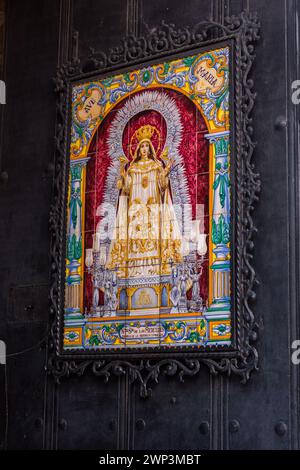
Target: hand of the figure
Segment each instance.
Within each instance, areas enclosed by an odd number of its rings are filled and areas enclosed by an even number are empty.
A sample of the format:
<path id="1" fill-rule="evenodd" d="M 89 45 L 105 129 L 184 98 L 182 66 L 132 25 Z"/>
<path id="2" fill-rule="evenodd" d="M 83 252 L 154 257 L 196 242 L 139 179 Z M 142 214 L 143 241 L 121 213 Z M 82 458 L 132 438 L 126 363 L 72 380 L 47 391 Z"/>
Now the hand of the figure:
<path id="1" fill-rule="evenodd" d="M 162 153 L 161 156 L 161 157 L 163 160 L 167 160 L 168 158 L 168 152 L 169 150 L 167 146 Z"/>
<path id="2" fill-rule="evenodd" d="M 165 171 L 165 175 L 168 176 L 170 172 L 173 165 L 173 160 L 168 160 L 168 163 L 166 164 Z"/>
<path id="3" fill-rule="evenodd" d="M 120 177 L 117 182 L 117 188 L 120 190 L 124 187 L 125 181 L 124 182 L 125 172 L 125 167 L 126 165 L 129 161 L 125 155 L 122 155 L 119 157 L 120 161 Z"/>
<path id="4" fill-rule="evenodd" d="M 117 185 L 118 190 L 121 190 L 123 186 L 123 178 L 120 178 L 119 180 L 118 178 Z"/>
<path id="5" fill-rule="evenodd" d="M 169 174 L 173 165 L 174 161 L 168 157 L 168 153 L 169 149 L 167 148 L 166 148 L 161 155 L 161 157 L 165 164 L 164 172 L 164 176 L 167 177 Z"/>
<path id="6" fill-rule="evenodd" d="M 122 155 L 119 157 L 120 161 L 120 172 L 121 176 L 124 176 L 125 171 L 125 167 L 128 162 L 129 164 L 129 161 L 125 155 Z"/>

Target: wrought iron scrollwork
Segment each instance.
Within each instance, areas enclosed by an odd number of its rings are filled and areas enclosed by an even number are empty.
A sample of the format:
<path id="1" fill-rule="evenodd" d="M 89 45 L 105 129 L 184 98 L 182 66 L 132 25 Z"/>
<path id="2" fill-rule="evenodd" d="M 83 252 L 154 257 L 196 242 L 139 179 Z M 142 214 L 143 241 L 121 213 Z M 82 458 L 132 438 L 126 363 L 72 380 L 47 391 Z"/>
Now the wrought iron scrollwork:
<path id="1" fill-rule="evenodd" d="M 142 37 L 129 36 L 123 39 L 120 45 L 111 49 L 106 53 L 91 49 L 88 59 L 82 63 L 73 53 L 73 60 L 58 69 L 55 81 L 55 90 L 58 96 L 57 105 L 57 121 L 55 139 L 56 158 L 53 201 L 50 214 L 51 250 L 51 279 L 50 304 L 51 323 L 49 344 L 50 354 L 47 368 L 57 381 L 66 376 L 74 374 L 80 376 L 89 368 L 96 376 L 103 377 L 106 382 L 113 374 L 118 376 L 128 374 L 130 381 L 139 382 L 141 395 L 145 397 L 151 393 L 151 382 L 158 382 L 160 375 L 178 376 L 180 380 L 198 374 L 202 365 L 207 366 L 212 374 L 225 373 L 239 375 L 243 382 L 247 381 L 251 372 L 258 367 L 258 354 L 254 344 L 257 338 L 258 322 L 250 304 L 255 300 L 256 274 L 252 264 L 254 243 L 253 238 L 257 230 L 253 223 L 252 213 L 260 191 L 260 179 L 254 168 L 252 160 L 255 144 L 253 140 L 252 113 L 255 99 L 254 84 L 250 74 L 255 55 L 254 44 L 259 38 L 259 22 L 256 15 L 243 11 L 240 16 L 227 17 L 224 24 L 211 21 L 200 22 L 192 28 L 177 29 L 174 25 L 163 22 L 158 28 L 149 29 L 146 35 Z M 164 352 L 163 356 L 147 358 L 147 353 L 140 359 L 126 354 L 126 359 L 97 358 L 97 354 L 61 354 L 60 349 L 60 334 L 63 318 L 60 307 L 64 294 L 62 266 L 65 217 L 65 192 L 66 183 L 68 111 L 69 101 L 68 97 L 70 80 L 83 78 L 115 69 L 149 61 L 161 57 L 207 44 L 213 44 L 229 39 L 234 40 L 235 124 L 235 159 L 237 188 L 234 202 L 236 213 L 235 274 L 236 316 L 235 324 L 237 341 L 237 347 L 235 351 L 211 347 L 210 351 L 192 352 L 184 354 Z"/>

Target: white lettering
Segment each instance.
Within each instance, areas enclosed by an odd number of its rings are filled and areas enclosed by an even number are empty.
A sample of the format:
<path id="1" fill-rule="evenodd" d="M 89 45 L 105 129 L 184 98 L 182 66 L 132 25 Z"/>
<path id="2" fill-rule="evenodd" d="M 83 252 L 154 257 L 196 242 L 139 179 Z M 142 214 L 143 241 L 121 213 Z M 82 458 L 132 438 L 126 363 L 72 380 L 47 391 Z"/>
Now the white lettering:
<path id="1" fill-rule="evenodd" d="M 291 359 L 293 364 L 295 365 L 299 365 L 300 363 L 300 340 L 294 340 L 292 344 L 292 349 L 296 349 L 295 350 L 292 354 Z"/>
<path id="2" fill-rule="evenodd" d="M 0 104 L 6 104 L 6 86 L 4 81 L 0 80 Z"/>
<path id="3" fill-rule="evenodd" d="M 0 340 L 0 364 L 5 365 L 6 363 L 6 345 L 4 341 Z"/>
<path id="4" fill-rule="evenodd" d="M 300 80 L 294 80 L 292 84 L 292 90 L 296 90 L 292 93 L 292 100 L 293 104 L 298 105 L 300 102 Z"/>

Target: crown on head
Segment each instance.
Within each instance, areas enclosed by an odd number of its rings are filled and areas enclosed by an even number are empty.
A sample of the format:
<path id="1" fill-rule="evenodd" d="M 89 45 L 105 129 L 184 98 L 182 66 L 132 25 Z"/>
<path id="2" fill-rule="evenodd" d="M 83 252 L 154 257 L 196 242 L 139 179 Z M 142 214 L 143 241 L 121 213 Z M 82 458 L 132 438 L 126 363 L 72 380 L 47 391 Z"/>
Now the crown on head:
<path id="1" fill-rule="evenodd" d="M 136 131 L 136 136 L 139 142 L 145 139 L 149 139 L 150 140 L 155 130 L 156 129 L 152 126 L 150 125 L 147 125 L 143 126 Z"/>

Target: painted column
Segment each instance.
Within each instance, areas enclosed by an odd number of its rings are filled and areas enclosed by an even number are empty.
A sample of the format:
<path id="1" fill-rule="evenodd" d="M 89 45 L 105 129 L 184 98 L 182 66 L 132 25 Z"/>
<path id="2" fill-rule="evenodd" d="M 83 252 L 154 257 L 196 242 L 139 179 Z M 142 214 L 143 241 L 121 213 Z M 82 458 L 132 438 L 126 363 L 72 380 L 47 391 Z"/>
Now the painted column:
<path id="1" fill-rule="evenodd" d="M 81 305 L 81 289 L 82 277 L 80 273 L 84 257 L 82 250 L 82 220 L 83 216 L 82 199 L 82 180 L 83 170 L 89 158 L 86 158 L 70 162 L 70 189 L 69 212 L 67 238 L 67 254 L 66 252 L 68 274 L 66 280 L 65 311 L 68 318 L 82 318 Z"/>
<path id="2" fill-rule="evenodd" d="M 215 258 L 210 268 L 213 270 L 212 281 L 212 302 L 207 311 L 208 316 L 218 313 L 223 316 L 230 313 L 230 188 L 229 165 L 229 130 L 224 132 L 208 134 L 205 136 L 213 146 L 214 160 L 215 166 L 214 170 L 213 193 L 212 227 L 211 240 L 214 246 L 213 251 Z"/>

